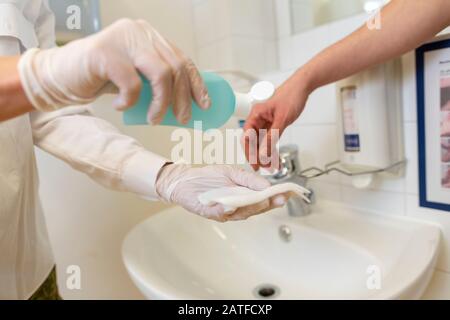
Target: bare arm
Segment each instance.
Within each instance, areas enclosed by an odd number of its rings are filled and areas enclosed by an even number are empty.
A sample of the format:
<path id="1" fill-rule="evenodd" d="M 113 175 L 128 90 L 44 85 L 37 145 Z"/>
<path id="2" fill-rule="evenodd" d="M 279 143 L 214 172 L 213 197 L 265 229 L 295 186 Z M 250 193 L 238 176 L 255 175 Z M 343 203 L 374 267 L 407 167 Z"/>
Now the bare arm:
<path id="1" fill-rule="evenodd" d="M 273 98 L 267 102 L 254 107 L 243 129 L 248 130 L 272 129 L 279 130 L 280 136 L 288 125 L 293 123 L 302 113 L 309 95 L 317 88 L 344 78 L 367 68 L 403 54 L 417 47 L 450 24 L 450 0 L 392 0 L 381 12 L 381 30 L 370 30 L 366 24 L 344 39 L 324 50 L 306 64 L 297 70 L 277 91 Z M 258 147 L 259 158 L 271 157 L 271 150 L 275 144 L 271 143 L 272 137 L 269 133 Z M 255 147 L 249 147 L 250 140 L 244 141 L 247 159 L 253 158 L 250 153 Z M 254 169 L 259 169 L 260 163 L 252 164 Z M 267 151 L 265 146 L 269 146 Z"/>
<path id="2" fill-rule="evenodd" d="M 324 50 L 308 63 L 297 71 L 296 77 L 306 77 L 309 89 L 313 90 L 324 85 L 337 81 L 372 66 L 396 57 L 414 49 L 450 25 L 450 0 L 394 0 L 381 11 L 381 30 L 371 30 L 365 25 L 341 41 Z"/>
<path id="3" fill-rule="evenodd" d="M 142 84 L 139 72 L 150 81 L 153 91 L 153 98 L 148 107 L 147 118 L 149 123 L 158 124 L 163 120 L 169 106 L 173 103 L 173 111 L 179 123 L 188 123 L 192 113 L 191 106 L 193 100 L 203 109 L 209 108 L 211 102 L 205 85 L 197 69 L 192 61 L 154 29 L 147 21 L 141 20 L 120 19 L 100 32 L 90 36 L 69 43 L 63 47 L 46 48 L 50 40 L 40 43 L 40 47 L 27 50 L 20 58 L 1 58 L 0 79 L 1 91 L 0 120 L 5 120 L 31 110 L 31 105 L 37 110 L 46 112 L 72 105 L 83 105 L 94 101 L 105 92 L 107 87 L 117 95 L 112 105 L 120 111 L 130 108 L 139 100 Z M 39 30 L 42 39 L 52 26 L 52 20 L 41 21 L 37 20 L 37 24 L 48 23 L 45 27 Z"/>
<path id="4" fill-rule="evenodd" d="M 17 65 L 19 60 L 19 56 L 15 56 L 11 57 L 0 57 L 0 122 L 13 118 L 33 110 L 31 103 L 28 100 L 22 86 L 17 68 Z"/>

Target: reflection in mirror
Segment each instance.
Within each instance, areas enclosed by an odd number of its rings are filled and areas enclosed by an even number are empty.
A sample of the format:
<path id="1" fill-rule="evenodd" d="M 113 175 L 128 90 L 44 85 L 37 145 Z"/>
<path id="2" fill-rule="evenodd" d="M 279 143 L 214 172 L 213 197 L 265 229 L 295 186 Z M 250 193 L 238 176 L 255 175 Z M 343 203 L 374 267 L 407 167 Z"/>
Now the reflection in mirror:
<path id="1" fill-rule="evenodd" d="M 293 34 L 299 33 L 309 29 L 354 15 L 365 12 L 372 13 L 390 0 L 290 0 L 291 19 L 292 31 Z"/>

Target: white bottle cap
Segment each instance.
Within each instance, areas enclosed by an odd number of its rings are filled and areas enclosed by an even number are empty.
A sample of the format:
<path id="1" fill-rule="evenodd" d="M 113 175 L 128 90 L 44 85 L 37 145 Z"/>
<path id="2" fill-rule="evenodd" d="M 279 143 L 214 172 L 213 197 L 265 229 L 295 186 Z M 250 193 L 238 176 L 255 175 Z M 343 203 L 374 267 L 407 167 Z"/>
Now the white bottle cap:
<path id="1" fill-rule="evenodd" d="M 236 101 L 235 116 L 243 119 L 247 118 L 254 104 L 260 103 L 264 102 L 268 100 L 274 95 L 275 91 L 275 86 L 270 82 L 266 81 L 262 81 L 255 84 L 252 88 L 248 94 L 235 93 Z"/>
<path id="2" fill-rule="evenodd" d="M 275 91 L 275 86 L 270 82 L 266 81 L 262 81 L 257 83 L 251 88 L 250 95 L 251 96 L 254 103 L 259 103 L 264 102 L 268 100 L 274 95 Z"/>

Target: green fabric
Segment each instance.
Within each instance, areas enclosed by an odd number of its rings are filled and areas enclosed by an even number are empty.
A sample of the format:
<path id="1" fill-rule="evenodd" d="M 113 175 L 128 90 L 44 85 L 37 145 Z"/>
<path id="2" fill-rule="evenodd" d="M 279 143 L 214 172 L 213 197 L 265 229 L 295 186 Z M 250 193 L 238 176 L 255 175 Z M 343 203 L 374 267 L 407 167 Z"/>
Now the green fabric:
<path id="1" fill-rule="evenodd" d="M 29 300 L 62 300 L 62 298 L 60 297 L 57 285 L 57 282 L 56 267 L 54 267 L 45 281 L 31 297 Z"/>

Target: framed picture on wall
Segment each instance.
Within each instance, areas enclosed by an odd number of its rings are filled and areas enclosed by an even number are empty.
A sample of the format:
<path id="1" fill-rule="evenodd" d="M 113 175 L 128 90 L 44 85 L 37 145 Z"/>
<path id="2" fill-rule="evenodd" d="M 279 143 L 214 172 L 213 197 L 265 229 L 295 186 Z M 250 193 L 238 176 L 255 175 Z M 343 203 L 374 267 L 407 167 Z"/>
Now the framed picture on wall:
<path id="1" fill-rule="evenodd" d="M 435 41 L 424 45 L 416 50 L 417 89 L 418 109 L 418 128 L 419 180 L 420 206 L 426 207 L 450 212 L 450 39 L 438 39 Z"/>

